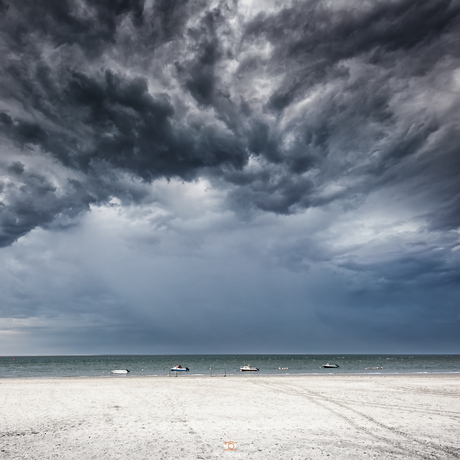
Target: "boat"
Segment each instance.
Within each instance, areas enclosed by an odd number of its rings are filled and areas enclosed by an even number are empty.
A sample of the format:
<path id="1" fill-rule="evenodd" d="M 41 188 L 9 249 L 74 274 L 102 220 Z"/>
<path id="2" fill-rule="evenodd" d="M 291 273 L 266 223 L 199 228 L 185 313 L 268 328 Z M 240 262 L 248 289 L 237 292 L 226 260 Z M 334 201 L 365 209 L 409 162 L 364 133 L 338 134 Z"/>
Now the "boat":
<path id="1" fill-rule="evenodd" d="M 248 365 L 240 367 L 240 371 L 242 372 L 249 371 L 259 371 L 259 369 L 254 367 L 250 367 L 249 363 Z"/>
<path id="2" fill-rule="evenodd" d="M 175 367 L 171 368 L 171 371 L 177 372 L 180 371 L 185 371 L 185 372 L 189 371 L 189 368 L 187 367 L 184 368 L 180 365 L 176 365 Z"/>
<path id="3" fill-rule="evenodd" d="M 112 370 L 111 373 L 114 374 L 128 374 L 130 371 L 128 369 L 124 369 L 122 370 Z"/>
<path id="4" fill-rule="evenodd" d="M 330 364 L 328 363 L 322 366 L 324 368 L 339 368 L 339 365 L 337 364 Z"/>

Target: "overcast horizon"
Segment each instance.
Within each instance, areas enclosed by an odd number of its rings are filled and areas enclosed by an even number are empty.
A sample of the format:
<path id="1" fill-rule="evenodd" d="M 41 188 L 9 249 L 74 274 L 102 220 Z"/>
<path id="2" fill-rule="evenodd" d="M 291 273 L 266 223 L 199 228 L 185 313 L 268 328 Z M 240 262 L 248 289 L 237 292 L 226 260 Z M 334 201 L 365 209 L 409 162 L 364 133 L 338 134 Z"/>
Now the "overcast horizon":
<path id="1" fill-rule="evenodd" d="M 413 354 L 460 353 L 460 0 L 309 0 L 303 1 L 73 0 L 0 0 L 0 345 L 0 356 L 78 354 L 195 354 L 272 353 L 321 354 Z"/>

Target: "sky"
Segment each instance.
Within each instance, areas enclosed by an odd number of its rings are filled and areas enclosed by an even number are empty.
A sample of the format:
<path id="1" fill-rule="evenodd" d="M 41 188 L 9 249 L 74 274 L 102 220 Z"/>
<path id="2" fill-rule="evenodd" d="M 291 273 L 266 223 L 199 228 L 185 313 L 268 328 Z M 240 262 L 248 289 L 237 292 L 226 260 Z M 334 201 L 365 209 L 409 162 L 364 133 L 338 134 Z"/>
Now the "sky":
<path id="1" fill-rule="evenodd" d="M 71 0 L 0 0 L 0 355 L 106 353 L 460 353 L 460 1 L 456 0 L 256 0 Z"/>

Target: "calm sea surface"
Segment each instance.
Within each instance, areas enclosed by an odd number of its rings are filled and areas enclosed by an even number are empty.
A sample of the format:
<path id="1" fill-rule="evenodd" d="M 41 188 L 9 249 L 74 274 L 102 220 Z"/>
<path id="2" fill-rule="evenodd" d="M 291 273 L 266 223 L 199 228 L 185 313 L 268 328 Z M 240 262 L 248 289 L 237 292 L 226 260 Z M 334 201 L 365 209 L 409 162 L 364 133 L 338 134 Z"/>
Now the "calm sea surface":
<path id="1" fill-rule="evenodd" d="M 129 378 L 133 376 L 164 376 L 170 374 L 170 368 L 178 364 L 190 368 L 189 372 L 179 373 L 179 377 L 184 378 L 191 375 L 237 375 L 246 378 L 256 373 L 239 373 L 240 366 L 249 364 L 260 369 L 257 375 L 264 374 L 281 375 L 296 374 L 389 374 L 460 373 L 460 355 L 89 355 L 85 356 L 36 356 L 0 357 L 0 378 L 41 378 L 45 377 L 104 376 L 111 378 Z M 128 376 L 111 375 L 110 372 L 116 369 L 130 369 Z M 325 369 L 321 366 L 327 363 L 340 365 L 338 369 Z"/>

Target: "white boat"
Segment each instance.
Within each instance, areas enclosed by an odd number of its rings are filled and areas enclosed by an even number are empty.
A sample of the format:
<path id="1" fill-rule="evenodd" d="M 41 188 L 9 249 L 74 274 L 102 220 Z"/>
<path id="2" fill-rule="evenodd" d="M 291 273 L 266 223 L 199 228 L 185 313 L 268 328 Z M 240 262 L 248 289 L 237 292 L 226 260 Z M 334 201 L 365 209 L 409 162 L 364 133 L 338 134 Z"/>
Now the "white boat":
<path id="1" fill-rule="evenodd" d="M 171 367 L 171 371 L 176 372 L 181 371 L 185 371 L 185 372 L 189 371 L 189 368 L 187 367 L 184 368 L 180 365 L 178 365 L 176 366 L 172 368 Z"/>
<path id="2" fill-rule="evenodd" d="M 128 374 L 130 371 L 128 369 L 124 369 L 122 370 L 112 370 L 111 373 L 114 374 Z"/>
<path id="3" fill-rule="evenodd" d="M 251 371 L 259 371 L 259 369 L 254 367 L 250 367 L 249 363 L 248 365 L 240 367 L 240 371 L 242 372 Z"/>
<path id="4" fill-rule="evenodd" d="M 339 368 L 339 365 L 335 364 L 330 364 L 328 363 L 322 366 L 324 368 Z"/>

